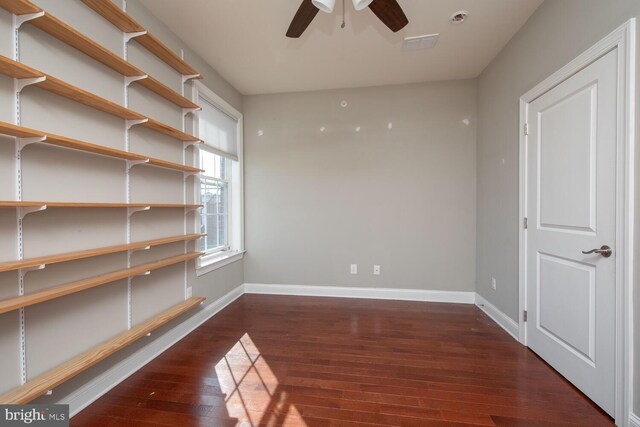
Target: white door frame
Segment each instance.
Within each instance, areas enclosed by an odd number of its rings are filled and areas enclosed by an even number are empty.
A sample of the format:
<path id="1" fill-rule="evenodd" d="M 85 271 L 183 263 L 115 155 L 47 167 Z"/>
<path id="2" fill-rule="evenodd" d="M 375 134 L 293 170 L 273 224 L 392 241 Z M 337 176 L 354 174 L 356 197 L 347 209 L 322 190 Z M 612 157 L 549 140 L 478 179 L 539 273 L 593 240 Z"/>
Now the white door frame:
<path id="1" fill-rule="evenodd" d="M 526 121 L 529 103 L 614 49 L 618 48 L 618 97 L 617 101 L 618 117 L 617 127 L 616 230 L 615 248 L 621 256 L 616 256 L 616 327 L 615 370 L 616 374 L 615 401 L 615 419 L 619 426 L 627 426 L 632 409 L 633 339 L 632 311 L 633 307 L 633 242 L 634 196 L 635 86 L 635 18 L 632 18 L 582 54 L 523 95 L 520 99 L 519 175 L 519 216 L 523 225 L 527 210 L 527 148 Z M 522 344 L 527 345 L 526 329 L 523 315 L 527 307 L 526 258 L 527 233 L 525 227 L 520 225 L 519 239 L 519 339 Z"/>

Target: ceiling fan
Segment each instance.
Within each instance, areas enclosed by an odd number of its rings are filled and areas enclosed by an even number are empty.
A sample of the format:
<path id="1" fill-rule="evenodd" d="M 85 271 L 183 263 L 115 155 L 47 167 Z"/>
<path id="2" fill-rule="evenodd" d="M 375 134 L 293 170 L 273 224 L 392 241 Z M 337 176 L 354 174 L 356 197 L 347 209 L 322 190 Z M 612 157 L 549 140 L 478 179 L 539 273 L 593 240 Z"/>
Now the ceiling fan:
<path id="1" fill-rule="evenodd" d="M 390 29 L 394 32 L 396 32 L 403 28 L 408 24 L 408 20 L 402 9 L 396 0 L 352 0 L 354 5 L 355 9 L 359 11 L 369 7 L 374 14 Z M 327 13 L 332 13 L 335 4 L 335 0 L 303 0 L 291 23 L 286 35 L 288 38 L 299 38 L 307 28 L 320 10 Z"/>

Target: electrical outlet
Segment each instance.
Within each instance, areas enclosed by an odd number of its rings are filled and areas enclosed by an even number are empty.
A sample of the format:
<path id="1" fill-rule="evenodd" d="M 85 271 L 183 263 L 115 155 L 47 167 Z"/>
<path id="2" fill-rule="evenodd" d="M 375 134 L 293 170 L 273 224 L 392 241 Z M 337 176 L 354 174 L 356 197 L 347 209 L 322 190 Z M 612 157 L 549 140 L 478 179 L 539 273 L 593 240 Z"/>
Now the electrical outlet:
<path id="1" fill-rule="evenodd" d="M 187 287 L 186 290 L 186 298 L 191 298 L 192 296 L 192 287 Z"/>
<path id="2" fill-rule="evenodd" d="M 350 273 L 354 275 L 358 273 L 357 266 L 357 264 L 351 264 L 350 267 Z"/>
<path id="3" fill-rule="evenodd" d="M 381 274 L 381 270 L 380 265 L 374 265 L 373 268 L 373 274 L 375 275 L 379 275 Z"/>
<path id="4" fill-rule="evenodd" d="M 497 288 L 497 284 L 496 279 L 492 277 L 491 280 L 491 285 L 493 290 L 496 290 Z"/>

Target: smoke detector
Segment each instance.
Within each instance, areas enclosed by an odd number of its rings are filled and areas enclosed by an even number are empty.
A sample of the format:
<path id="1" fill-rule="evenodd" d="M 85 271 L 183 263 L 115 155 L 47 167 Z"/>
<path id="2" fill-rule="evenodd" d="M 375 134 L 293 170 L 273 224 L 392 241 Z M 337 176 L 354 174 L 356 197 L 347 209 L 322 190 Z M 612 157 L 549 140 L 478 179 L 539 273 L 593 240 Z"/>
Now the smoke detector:
<path id="1" fill-rule="evenodd" d="M 436 44 L 440 35 L 436 33 L 437 34 L 431 34 L 404 38 L 403 46 L 403 50 L 408 51 L 421 50 L 433 48 Z"/>
<path id="2" fill-rule="evenodd" d="M 451 15 L 450 20 L 449 18 L 450 23 L 455 25 L 463 23 L 466 19 L 469 13 L 465 10 L 459 10 Z"/>

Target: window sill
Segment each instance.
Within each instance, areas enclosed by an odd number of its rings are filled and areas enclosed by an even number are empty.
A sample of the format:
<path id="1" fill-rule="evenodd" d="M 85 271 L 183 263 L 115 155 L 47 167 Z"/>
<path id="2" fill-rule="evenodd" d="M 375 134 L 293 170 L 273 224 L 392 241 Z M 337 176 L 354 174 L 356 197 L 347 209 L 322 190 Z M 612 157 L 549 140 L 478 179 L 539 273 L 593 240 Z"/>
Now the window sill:
<path id="1" fill-rule="evenodd" d="M 206 256 L 199 259 L 196 269 L 196 276 L 199 277 L 206 274 L 242 259 L 244 255 L 245 251 L 228 252 L 217 254 L 206 257 Z"/>

